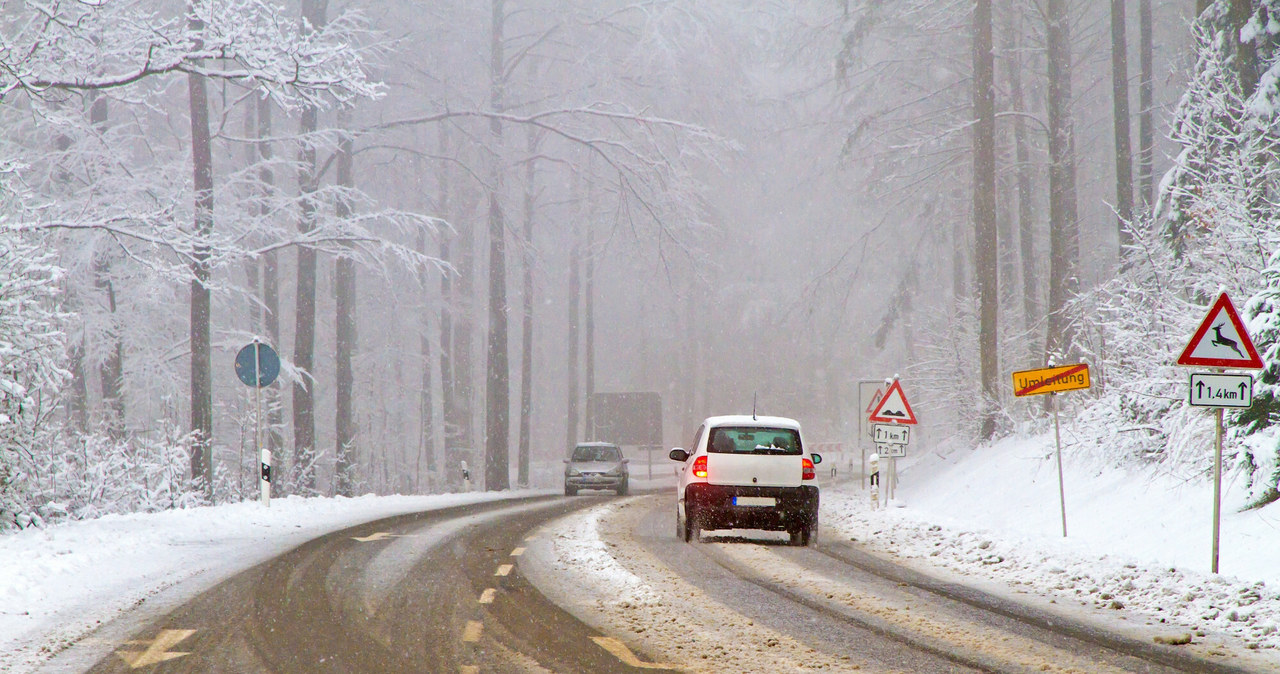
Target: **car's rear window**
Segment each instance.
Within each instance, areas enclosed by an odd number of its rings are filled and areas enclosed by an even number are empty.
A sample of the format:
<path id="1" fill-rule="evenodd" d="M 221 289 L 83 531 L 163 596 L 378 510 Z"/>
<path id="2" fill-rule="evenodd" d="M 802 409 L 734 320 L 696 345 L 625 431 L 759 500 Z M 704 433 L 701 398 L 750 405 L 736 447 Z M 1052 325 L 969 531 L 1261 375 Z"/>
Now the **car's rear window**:
<path id="1" fill-rule="evenodd" d="M 708 446 L 708 452 L 726 454 L 791 455 L 801 455 L 802 451 L 799 434 L 795 429 L 788 429 L 752 427 L 721 427 L 712 430 Z"/>
<path id="2" fill-rule="evenodd" d="M 571 461 L 586 462 L 594 461 L 601 462 L 619 461 L 620 457 L 620 453 L 618 447 L 606 446 L 579 446 L 574 449 Z"/>

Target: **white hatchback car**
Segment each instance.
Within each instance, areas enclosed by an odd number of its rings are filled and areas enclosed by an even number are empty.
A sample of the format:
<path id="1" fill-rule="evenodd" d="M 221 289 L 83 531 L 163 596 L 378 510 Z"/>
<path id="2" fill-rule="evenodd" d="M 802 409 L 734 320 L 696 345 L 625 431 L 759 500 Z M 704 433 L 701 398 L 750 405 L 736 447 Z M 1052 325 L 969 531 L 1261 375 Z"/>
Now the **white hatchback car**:
<path id="1" fill-rule="evenodd" d="M 677 488 L 677 535 L 687 542 L 697 540 L 702 529 L 758 529 L 788 531 L 792 545 L 808 545 L 815 535 L 818 524 L 819 491 L 815 465 L 821 462 L 821 456 L 804 450 L 799 423 L 791 418 L 753 416 L 711 416 L 698 429 L 690 449 L 674 448 L 668 456 L 683 463 Z"/>

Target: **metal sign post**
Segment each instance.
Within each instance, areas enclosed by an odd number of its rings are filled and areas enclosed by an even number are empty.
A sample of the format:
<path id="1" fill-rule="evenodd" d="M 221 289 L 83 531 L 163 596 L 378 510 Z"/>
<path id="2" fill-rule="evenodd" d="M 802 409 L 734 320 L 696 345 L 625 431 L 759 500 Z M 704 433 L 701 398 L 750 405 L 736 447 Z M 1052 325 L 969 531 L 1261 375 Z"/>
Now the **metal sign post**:
<path id="1" fill-rule="evenodd" d="M 1210 308 L 1194 334 L 1176 361 L 1176 365 L 1221 368 L 1262 369 L 1264 365 L 1234 305 L 1224 290 Z M 1212 536 L 1211 571 L 1215 574 L 1219 572 L 1219 548 L 1220 544 L 1223 407 L 1248 408 L 1252 402 L 1252 374 L 1226 374 L 1220 369 L 1214 373 L 1198 373 L 1191 375 L 1188 401 L 1191 406 L 1215 407 L 1214 476 L 1214 494 Z"/>
<path id="2" fill-rule="evenodd" d="M 1228 407 L 1237 408 L 1247 408 L 1251 405 L 1253 377 L 1249 374 L 1229 374 L 1219 373 L 1194 373 L 1190 376 L 1189 405 L 1215 408 L 1214 475 L 1214 494 L 1212 536 L 1211 571 L 1218 574 L 1220 543 L 1222 462 L 1223 449 L 1222 442 L 1224 431 L 1224 409 Z"/>
<path id="3" fill-rule="evenodd" d="M 1057 396 L 1057 392 L 1085 389 L 1090 388 L 1090 375 L 1087 363 L 1081 363 L 1014 372 L 1012 376 L 1015 397 L 1044 394 L 1051 394 L 1054 419 L 1056 458 L 1058 471 L 1062 528 L 1062 536 L 1067 538 L 1067 521 L 1065 507 L 1065 491 L 1060 430 L 1060 400 Z"/>
<path id="4" fill-rule="evenodd" d="M 1067 521 L 1065 509 L 1065 491 L 1063 471 L 1062 454 L 1060 434 L 1060 421 L 1059 417 L 1060 407 L 1060 402 L 1056 393 L 1050 393 L 1053 402 L 1055 433 L 1056 457 L 1058 472 L 1060 496 L 1060 509 L 1061 513 L 1063 538 L 1067 538 Z"/>
<path id="5" fill-rule="evenodd" d="M 254 388 L 255 419 L 254 424 L 254 448 L 259 453 L 261 466 L 260 475 L 261 503 L 269 508 L 271 452 L 262 448 L 261 419 L 261 404 L 260 391 L 262 387 L 270 385 L 278 376 L 280 369 L 280 362 L 278 356 L 272 347 L 255 338 L 252 343 L 242 348 L 237 354 L 234 365 L 235 371 L 239 379 L 246 385 Z M 243 465 L 236 473 L 243 475 Z"/>

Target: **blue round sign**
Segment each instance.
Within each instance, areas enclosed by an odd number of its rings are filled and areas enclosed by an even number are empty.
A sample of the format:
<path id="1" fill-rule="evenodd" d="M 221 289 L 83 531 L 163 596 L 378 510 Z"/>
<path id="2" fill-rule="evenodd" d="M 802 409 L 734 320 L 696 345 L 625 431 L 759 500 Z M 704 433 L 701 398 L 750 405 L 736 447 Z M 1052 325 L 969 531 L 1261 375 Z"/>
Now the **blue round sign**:
<path id="1" fill-rule="evenodd" d="M 278 355 L 270 345 L 255 341 L 241 349 L 235 358 L 235 370 L 238 377 L 245 385 L 250 386 L 264 387 L 269 385 L 278 377 L 280 370 L 280 361 Z M 257 355 L 257 366 L 255 369 L 255 351 Z"/>

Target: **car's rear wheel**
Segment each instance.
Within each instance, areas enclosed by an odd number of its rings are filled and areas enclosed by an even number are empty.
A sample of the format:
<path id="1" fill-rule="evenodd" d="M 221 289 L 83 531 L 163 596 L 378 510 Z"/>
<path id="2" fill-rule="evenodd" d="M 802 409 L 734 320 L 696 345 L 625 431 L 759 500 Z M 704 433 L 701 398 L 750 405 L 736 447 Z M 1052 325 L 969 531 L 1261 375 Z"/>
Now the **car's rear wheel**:
<path id="1" fill-rule="evenodd" d="M 700 527 L 695 514 L 691 511 L 687 510 L 686 519 L 685 517 L 680 535 L 686 543 L 698 541 L 700 534 L 701 527 Z"/>

